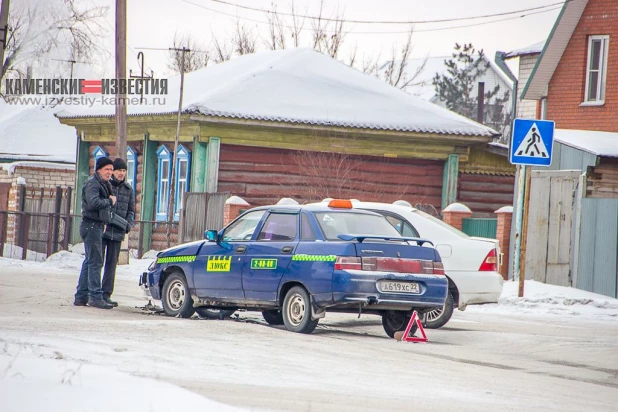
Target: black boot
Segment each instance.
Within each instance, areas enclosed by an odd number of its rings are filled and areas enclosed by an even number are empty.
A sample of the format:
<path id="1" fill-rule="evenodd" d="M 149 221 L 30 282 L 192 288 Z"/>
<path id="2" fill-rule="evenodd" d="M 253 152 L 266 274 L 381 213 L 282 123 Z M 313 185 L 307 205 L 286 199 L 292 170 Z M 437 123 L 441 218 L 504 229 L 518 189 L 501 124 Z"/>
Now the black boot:
<path id="1" fill-rule="evenodd" d="M 119 304 L 115 301 L 111 300 L 112 299 L 108 297 L 104 297 L 103 300 L 107 303 L 113 306 L 113 307 L 117 307 L 118 305 Z"/>
<path id="2" fill-rule="evenodd" d="M 87 303 L 88 306 L 97 308 L 102 309 L 112 309 L 113 307 L 114 306 L 106 302 L 101 298 L 97 299 L 89 298 L 88 302 Z"/>

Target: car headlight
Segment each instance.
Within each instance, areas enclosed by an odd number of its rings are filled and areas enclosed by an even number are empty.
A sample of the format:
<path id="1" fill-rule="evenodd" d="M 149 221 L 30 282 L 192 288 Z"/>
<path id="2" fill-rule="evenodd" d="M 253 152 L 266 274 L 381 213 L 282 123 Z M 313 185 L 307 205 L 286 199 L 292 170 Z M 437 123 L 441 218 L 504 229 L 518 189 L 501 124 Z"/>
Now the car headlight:
<path id="1" fill-rule="evenodd" d="M 151 271 L 155 269 L 157 265 L 157 259 L 156 259 L 148 266 L 148 270 Z"/>

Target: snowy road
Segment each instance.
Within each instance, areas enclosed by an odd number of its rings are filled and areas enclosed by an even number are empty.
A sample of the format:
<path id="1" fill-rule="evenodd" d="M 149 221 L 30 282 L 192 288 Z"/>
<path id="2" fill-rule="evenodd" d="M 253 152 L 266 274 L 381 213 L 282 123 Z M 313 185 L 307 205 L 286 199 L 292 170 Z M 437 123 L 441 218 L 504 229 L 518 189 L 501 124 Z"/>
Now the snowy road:
<path id="1" fill-rule="evenodd" d="M 109 311 L 71 306 L 77 275 L 77 270 L 31 265 L 0 265 L 0 360 L 43 359 L 67 365 L 83 364 L 110 368 L 129 375 L 152 378 L 178 385 L 212 400 L 251 410 L 345 411 L 371 410 L 480 411 L 510 410 L 581 411 L 615 411 L 618 403 L 618 308 L 614 299 L 589 313 L 572 314 L 569 310 L 544 309 L 531 304 L 471 307 L 465 312 L 456 312 L 446 328 L 428 331 L 429 344 L 399 343 L 385 336 L 378 317 L 328 314 L 312 335 L 301 335 L 266 325 L 258 313 L 240 312 L 237 320 L 222 321 L 168 318 L 139 309 L 145 304 L 135 280 L 122 274 L 117 281 L 115 297 L 121 306 Z M 156 403 L 156 393 L 143 393 L 144 398 Z M 0 368 L 0 380 L 8 374 Z"/>

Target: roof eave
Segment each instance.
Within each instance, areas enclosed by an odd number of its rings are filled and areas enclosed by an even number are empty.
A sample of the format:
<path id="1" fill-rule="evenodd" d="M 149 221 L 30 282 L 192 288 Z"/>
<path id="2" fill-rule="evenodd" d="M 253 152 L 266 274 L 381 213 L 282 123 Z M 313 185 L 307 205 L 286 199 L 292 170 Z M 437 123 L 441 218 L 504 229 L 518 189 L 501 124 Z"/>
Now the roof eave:
<path id="1" fill-rule="evenodd" d="M 547 87 L 576 27 L 589 0 L 573 1 L 565 2 L 539 57 L 523 90 L 520 99 L 538 100 L 545 97 Z"/>

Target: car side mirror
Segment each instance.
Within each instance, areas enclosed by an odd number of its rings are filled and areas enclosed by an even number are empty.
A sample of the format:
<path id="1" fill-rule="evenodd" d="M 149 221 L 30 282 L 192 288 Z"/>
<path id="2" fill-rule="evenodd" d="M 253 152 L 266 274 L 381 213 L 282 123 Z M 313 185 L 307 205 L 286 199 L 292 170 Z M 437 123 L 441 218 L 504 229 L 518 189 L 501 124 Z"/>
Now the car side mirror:
<path id="1" fill-rule="evenodd" d="M 217 241 L 218 233 L 216 230 L 208 230 L 204 232 L 204 238 L 210 241 Z"/>

